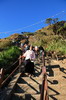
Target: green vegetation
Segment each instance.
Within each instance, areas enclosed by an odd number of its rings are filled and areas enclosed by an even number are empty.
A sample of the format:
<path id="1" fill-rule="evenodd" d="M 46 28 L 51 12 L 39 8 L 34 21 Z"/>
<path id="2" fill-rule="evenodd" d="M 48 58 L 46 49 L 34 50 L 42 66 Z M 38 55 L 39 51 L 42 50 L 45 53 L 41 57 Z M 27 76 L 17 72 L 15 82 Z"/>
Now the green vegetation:
<path id="1" fill-rule="evenodd" d="M 66 54 L 66 41 L 62 38 L 62 36 L 58 36 L 58 35 L 52 35 L 52 36 L 42 36 L 42 34 L 39 35 L 37 34 L 36 36 L 33 37 L 31 37 L 30 42 L 31 44 L 33 44 L 34 46 L 37 45 L 37 46 L 43 46 L 45 50 L 49 52 L 49 51 L 55 51 L 57 54 L 64 55 Z M 36 37 L 36 36 L 38 36 Z M 34 42 L 33 42 L 34 41 Z"/>
<path id="2" fill-rule="evenodd" d="M 34 35 L 34 32 L 22 32 L 23 36 L 29 36 Z"/>
<path id="3" fill-rule="evenodd" d="M 52 21 L 52 18 L 48 18 L 48 20 L 47 18 L 45 23 L 49 25 L 51 25 Z"/>
<path id="4" fill-rule="evenodd" d="M 62 35 L 64 39 L 65 37 L 66 39 L 66 22 L 64 21 L 60 21 L 62 22 L 57 22 L 57 23 L 53 25 L 53 31 L 55 34 L 56 35 Z"/>
<path id="5" fill-rule="evenodd" d="M 0 68 L 4 68 L 7 69 L 14 61 L 15 63 L 15 61 L 19 56 L 21 53 L 21 52 L 18 47 L 14 46 L 15 47 L 11 47 L 7 50 L 0 53 Z"/>
<path id="6" fill-rule="evenodd" d="M 8 39 L 1 39 L 0 42 L 0 50 L 7 48 L 10 46 L 11 46 L 12 42 Z"/>
<path id="7" fill-rule="evenodd" d="M 57 23 L 59 19 L 57 18 L 47 18 L 45 22 L 45 23 L 49 25 Z"/>
<path id="8" fill-rule="evenodd" d="M 46 51 L 53 51 L 57 53 L 55 54 L 61 55 L 65 55 L 66 53 L 66 42 L 61 40 L 56 41 L 58 42 L 54 41 L 51 41 L 53 42 L 49 43 L 46 49 Z"/>
<path id="9" fill-rule="evenodd" d="M 55 20 L 54 21 L 56 22 L 53 22 L 53 24 L 39 30 L 35 32 L 37 33 L 33 35 L 35 36 L 31 36 L 29 39 L 30 44 L 34 45 L 35 47 L 35 45 L 39 46 L 43 46 L 44 49 L 49 52 L 50 51 L 56 52 L 56 54 L 62 55 L 66 55 L 66 21 L 63 21 L 57 22 L 58 20 L 58 18 L 55 19 L 47 19 L 48 23 L 46 24 L 51 24 L 51 21 Z"/>

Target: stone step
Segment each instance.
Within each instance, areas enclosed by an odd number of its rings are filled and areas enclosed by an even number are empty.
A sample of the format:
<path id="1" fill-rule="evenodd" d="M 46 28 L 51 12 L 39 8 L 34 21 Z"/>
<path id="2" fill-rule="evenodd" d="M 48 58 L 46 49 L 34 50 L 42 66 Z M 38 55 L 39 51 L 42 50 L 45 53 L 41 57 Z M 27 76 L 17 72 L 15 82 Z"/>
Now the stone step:
<path id="1" fill-rule="evenodd" d="M 31 95 L 31 100 L 40 100 L 40 94 L 34 94 L 36 95 Z"/>
<path id="2" fill-rule="evenodd" d="M 47 73 L 48 77 L 56 77 L 61 76 L 61 77 L 65 75 L 65 73 L 64 73 L 59 70 L 60 71 L 56 70 L 47 70 Z"/>
<path id="3" fill-rule="evenodd" d="M 38 84 L 42 84 L 42 81 L 40 77 L 32 77 L 32 75 L 29 79 L 29 77 L 22 77 L 19 79 L 19 83 L 25 84 L 28 83 L 33 83 L 31 84 L 35 83 Z"/>
<path id="4" fill-rule="evenodd" d="M 61 84 L 63 87 L 65 85 L 66 87 L 66 81 L 62 81 L 54 80 L 48 80 L 48 85 L 52 84 L 53 85 L 58 85 L 60 88 Z"/>
<path id="5" fill-rule="evenodd" d="M 62 87 L 66 87 L 66 80 L 64 79 L 61 78 L 57 79 L 48 79 L 48 86 L 52 86 L 51 87 L 54 85 L 55 85 L 61 88 Z"/>
<path id="6" fill-rule="evenodd" d="M 47 78 L 55 78 L 60 79 L 58 78 L 62 78 L 66 79 L 62 76 L 66 76 L 64 73 L 61 72 L 57 73 L 59 72 L 54 72 L 49 74 L 49 72 L 47 72 Z M 51 75 L 50 76 L 50 74 L 51 74 Z"/>
<path id="7" fill-rule="evenodd" d="M 49 100 L 66 100 L 66 95 L 54 95 L 56 96 L 52 95 L 49 95 Z"/>
<path id="8" fill-rule="evenodd" d="M 59 74 L 59 76 L 53 77 L 48 77 L 47 79 L 49 84 L 60 84 L 58 85 L 62 84 L 66 84 L 66 80 L 63 76 L 62 78 Z"/>
<path id="9" fill-rule="evenodd" d="M 57 76 L 49 76 L 47 73 L 47 78 L 49 79 L 54 78 L 61 79 L 65 79 L 62 74 L 62 77 L 60 74 Z M 65 75 L 64 74 L 64 76 L 65 76 Z"/>
<path id="10" fill-rule="evenodd" d="M 66 95 L 66 91 L 65 93 L 66 89 L 66 83 L 65 85 L 61 84 L 63 85 L 49 85 L 48 87 L 48 91 L 49 95 L 58 95 L 58 94 L 62 95 Z"/>
<path id="11" fill-rule="evenodd" d="M 11 99 L 9 100 L 40 100 L 40 94 L 33 94 L 35 95 L 21 93 L 14 93 L 11 97 Z M 66 100 L 66 95 L 59 94 L 57 95 L 49 95 L 49 100 Z"/>
<path id="12" fill-rule="evenodd" d="M 12 96 L 11 100 L 40 100 L 40 94 L 31 95 L 31 94 L 18 93 L 14 93 Z"/>
<path id="13" fill-rule="evenodd" d="M 63 76 L 63 75 L 61 76 L 62 75 L 54 76 L 48 76 L 47 74 L 47 79 L 50 79 L 48 80 L 53 79 L 62 80 L 66 80 Z M 64 75 L 64 76 L 65 76 L 66 75 Z"/>
<path id="14" fill-rule="evenodd" d="M 40 93 L 41 85 L 34 83 L 36 84 L 32 83 L 34 84 L 23 84 L 17 83 L 16 87 L 15 88 L 15 92 L 18 93 L 24 93 L 29 94 L 27 93 L 31 94 Z"/>
<path id="15" fill-rule="evenodd" d="M 66 74 L 60 71 L 53 71 L 54 73 L 54 77 L 59 76 L 64 76 Z"/>
<path id="16" fill-rule="evenodd" d="M 36 73 L 36 71 L 39 72 L 41 71 L 41 68 L 38 67 L 34 68 Z"/>

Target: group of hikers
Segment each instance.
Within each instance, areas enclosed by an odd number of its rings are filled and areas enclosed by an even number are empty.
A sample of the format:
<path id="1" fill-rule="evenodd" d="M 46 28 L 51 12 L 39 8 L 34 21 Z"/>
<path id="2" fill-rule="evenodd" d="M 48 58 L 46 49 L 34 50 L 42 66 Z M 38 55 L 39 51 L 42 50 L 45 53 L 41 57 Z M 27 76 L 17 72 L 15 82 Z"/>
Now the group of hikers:
<path id="1" fill-rule="evenodd" d="M 39 54 L 42 55 L 42 53 L 44 50 L 42 46 L 38 47 L 38 46 L 33 47 L 32 45 L 24 44 L 25 45 L 21 45 L 22 54 L 23 55 L 19 57 L 26 60 L 24 62 L 25 71 L 29 76 L 30 77 L 35 74 L 34 66 L 34 62 L 36 58 L 37 58 Z"/>

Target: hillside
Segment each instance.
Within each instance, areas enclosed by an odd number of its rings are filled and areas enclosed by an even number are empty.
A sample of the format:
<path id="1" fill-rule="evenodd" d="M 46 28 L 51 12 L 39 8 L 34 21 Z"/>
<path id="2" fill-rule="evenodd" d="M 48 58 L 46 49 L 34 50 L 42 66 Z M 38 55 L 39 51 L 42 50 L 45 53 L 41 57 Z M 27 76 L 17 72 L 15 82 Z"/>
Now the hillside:
<path id="1" fill-rule="evenodd" d="M 33 46 L 37 45 L 38 46 L 43 46 L 43 47 L 46 51 L 50 51 L 54 52 L 55 51 L 57 53 L 66 54 L 66 47 L 65 49 L 66 45 L 66 21 L 61 21 L 59 22 L 58 22 L 54 24 L 48 26 L 36 31 L 37 32 L 32 33 L 30 32 L 26 32 L 22 34 L 20 34 L 16 33 L 12 35 L 11 36 L 4 39 L 0 39 L 0 49 L 6 48 L 8 46 L 12 46 L 13 44 L 17 45 L 16 44 L 20 45 L 20 43 L 26 43 L 24 42 L 29 41 L 29 44 L 32 44 Z M 28 40 L 27 38 L 28 35 Z"/>
<path id="2" fill-rule="evenodd" d="M 53 25 L 49 26 L 43 28 L 36 31 L 38 33 L 44 33 L 44 35 L 53 35 L 54 34 L 53 29 Z"/>
<path id="3" fill-rule="evenodd" d="M 60 55 L 65 54 L 66 54 L 66 47 L 65 49 L 66 45 L 66 21 L 60 21 L 62 22 L 58 22 L 55 24 L 50 25 L 41 29 L 36 31 L 34 35 L 35 36 L 30 36 L 29 40 L 30 44 L 36 45 L 39 46 L 43 46 L 46 51 L 56 52 L 58 54 L 62 54 Z"/>
<path id="4" fill-rule="evenodd" d="M 26 37 L 21 34 L 15 33 L 14 34 L 6 38 L 0 39 L 0 51 L 5 49 L 11 46 L 15 45 L 19 45 L 21 41 L 22 42 L 25 42 L 26 41 Z"/>
<path id="5" fill-rule="evenodd" d="M 37 33 L 45 33 L 46 35 L 57 35 L 58 34 L 63 36 L 63 34 L 64 34 L 64 36 L 66 36 L 65 32 L 66 33 L 66 21 L 61 21 L 54 24 L 49 25 L 47 27 L 45 27 L 36 31 Z M 64 32 L 64 33 L 63 33 Z"/>

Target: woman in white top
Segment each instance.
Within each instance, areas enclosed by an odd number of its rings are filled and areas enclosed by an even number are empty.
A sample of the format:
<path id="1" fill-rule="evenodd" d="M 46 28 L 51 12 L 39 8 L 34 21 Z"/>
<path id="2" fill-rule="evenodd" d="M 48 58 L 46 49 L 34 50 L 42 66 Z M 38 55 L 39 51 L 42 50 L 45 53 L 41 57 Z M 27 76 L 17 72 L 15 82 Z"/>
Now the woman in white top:
<path id="1" fill-rule="evenodd" d="M 30 50 L 27 50 L 23 55 L 24 58 L 25 56 L 25 72 L 26 72 L 32 75 L 33 73 L 34 75 L 34 66 L 35 54 L 33 50 L 32 51 L 33 47 L 31 46 L 30 45 Z"/>
<path id="2" fill-rule="evenodd" d="M 29 60 L 27 59 L 34 60 L 35 58 L 35 54 L 33 50 L 31 49 L 34 47 L 30 46 L 30 50 L 27 50 L 23 55 L 24 58 L 25 56 L 25 60 Z"/>

